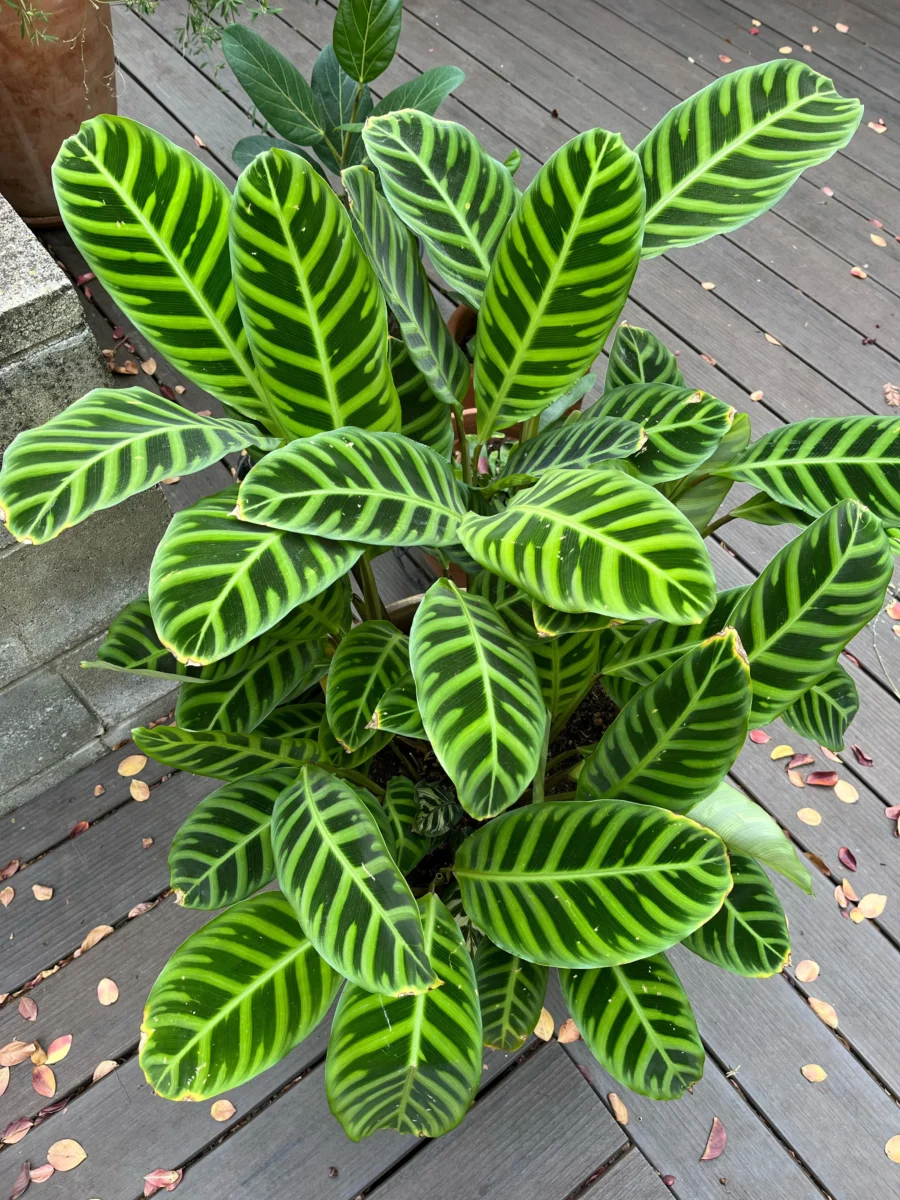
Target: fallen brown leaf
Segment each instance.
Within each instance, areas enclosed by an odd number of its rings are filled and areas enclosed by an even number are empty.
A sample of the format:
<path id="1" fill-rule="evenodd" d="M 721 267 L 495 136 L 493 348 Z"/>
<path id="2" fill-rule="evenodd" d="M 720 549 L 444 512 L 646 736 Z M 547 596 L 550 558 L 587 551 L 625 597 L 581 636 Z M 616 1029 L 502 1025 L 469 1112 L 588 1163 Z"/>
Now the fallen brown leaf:
<path id="1" fill-rule="evenodd" d="M 800 788 L 806 787 L 802 776 L 798 770 L 792 769 L 787 769 L 787 775 L 789 780 L 793 786 Z"/>
<path id="2" fill-rule="evenodd" d="M 766 341 L 773 345 L 777 346 L 781 346 L 782 344 L 779 340 L 769 333 L 767 331 L 764 336 L 765 336 Z"/>
<path id="3" fill-rule="evenodd" d="M 824 746 L 820 746 L 821 751 L 825 757 L 834 762 L 842 765 L 842 761 L 840 757 L 828 748 Z"/>
<path id="4" fill-rule="evenodd" d="M 30 1163 L 27 1159 L 23 1164 L 10 1192 L 9 1196 L 9 1200 L 20 1200 L 20 1198 L 27 1190 L 31 1183 L 30 1172 Z"/>
<path id="5" fill-rule="evenodd" d="M 895 383 L 886 383 L 882 389 L 886 401 L 895 409 L 900 404 L 900 387 Z M 887 611 L 890 613 L 890 609 Z"/>
<path id="6" fill-rule="evenodd" d="M 53 1166 L 55 1170 L 63 1172 L 71 1171 L 86 1159 L 87 1155 L 84 1149 L 78 1142 L 71 1139 L 63 1139 L 50 1146 L 47 1156 L 49 1164 Z"/>
<path id="7" fill-rule="evenodd" d="M 74 825 L 68 836 L 68 839 L 72 839 L 87 831 L 90 827 L 90 823 L 85 820 L 81 820 Z"/>
<path id="8" fill-rule="evenodd" d="M 33 1126 L 33 1121 L 25 1117 L 21 1117 L 13 1121 L 5 1128 L 0 1136 L 0 1144 L 11 1145 L 16 1144 L 24 1138 Z"/>
<path id="9" fill-rule="evenodd" d="M 724 64 L 729 64 L 732 62 L 732 58 L 730 56 L 723 54 L 719 54 L 719 60 Z"/>
<path id="10" fill-rule="evenodd" d="M 867 272 L 858 266 L 855 266 L 850 269 L 850 275 L 856 278 L 863 279 L 869 278 Z"/>
<path id="11" fill-rule="evenodd" d="M 711 1129 L 700 1161 L 708 1161 L 718 1158 L 723 1152 L 726 1146 L 727 1136 L 725 1128 L 720 1119 L 714 1115 Z"/>
<path id="12" fill-rule="evenodd" d="M 15 895 L 15 891 L 10 885 L 0 890 L 0 905 L 7 907 L 12 901 Z"/>
<path id="13" fill-rule="evenodd" d="M 821 814 L 815 809 L 808 807 L 804 807 L 797 811 L 798 819 L 804 823 L 811 826 L 818 826 L 822 820 Z"/>
<path id="14" fill-rule="evenodd" d="M 849 26 L 843 23 L 839 22 L 835 24 L 835 28 L 838 32 L 843 33 L 847 33 L 849 30 Z"/>
<path id="15" fill-rule="evenodd" d="M 102 1060 L 94 1070 L 92 1077 L 92 1081 L 96 1083 L 110 1073 L 115 1070 L 118 1064 L 115 1060 Z"/>
<path id="16" fill-rule="evenodd" d="M 878 134 L 882 134 L 886 131 L 887 127 L 886 123 L 881 120 L 876 120 L 867 122 L 867 126 L 874 132 Z"/>
<path id="17" fill-rule="evenodd" d="M 31 1057 L 31 1061 L 34 1066 L 43 1066 L 47 1061 L 47 1053 L 41 1046 L 39 1042 L 36 1042 L 36 1048 Z"/>
<path id="18" fill-rule="evenodd" d="M 115 982 L 108 977 L 104 977 L 99 983 L 97 987 L 97 991 L 98 999 L 101 1005 L 108 1006 L 113 1004 L 119 999 L 119 990 Z"/>
<path id="19" fill-rule="evenodd" d="M 35 1042 L 24 1042 L 15 1040 L 0 1048 L 0 1066 L 14 1067 L 28 1060 L 37 1047 Z"/>
<path id="20" fill-rule="evenodd" d="M 102 940 L 114 932 L 114 928 L 110 925 L 101 925 L 91 929 L 82 942 L 80 947 L 83 953 L 92 948 Z"/>
<path id="21" fill-rule="evenodd" d="M 581 1035 L 576 1023 L 571 1018 L 567 1018 L 562 1024 L 557 1035 L 557 1041 L 563 1044 L 571 1043 L 579 1040 Z"/>
<path id="22" fill-rule="evenodd" d="M 18 871 L 20 864 L 20 860 L 16 859 L 12 859 L 0 872 L 0 881 L 3 881 L 13 876 Z"/>
<path id="23" fill-rule="evenodd" d="M 555 1024 L 552 1014 L 546 1008 L 542 1008 L 540 1016 L 534 1030 L 534 1034 L 542 1041 L 549 1041 L 552 1037 L 554 1032 Z"/>
<path id="24" fill-rule="evenodd" d="M 707 364 L 713 366 L 717 365 L 717 360 L 713 357 L 703 352 L 700 356 Z"/>
<path id="25" fill-rule="evenodd" d="M 101 784 L 97 783 L 99 784 L 95 785 L 93 793 L 95 797 L 99 797 L 105 793 L 105 787 Z"/>
<path id="26" fill-rule="evenodd" d="M 32 886 L 32 892 L 35 899 L 42 902 L 49 901 L 53 895 L 53 888 L 48 886 L 36 884 Z"/>
<path id="27" fill-rule="evenodd" d="M 801 1073 L 810 1083 L 818 1083 L 822 1082 L 827 1078 L 827 1074 L 821 1066 L 817 1064 L 807 1064 L 801 1068 Z"/>
<path id="28" fill-rule="evenodd" d="M 875 919 L 881 915 L 885 908 L 887 900 L 887 896 L 874 893 L 867 893 L 859 902 L 859 910 L 866 919 Z"/>
<path id="29" fill-rule="evenodd" d="M 811 786 L 816 786 L 833 788 L 838 782 L 837 772 L 818 771 L 808 773 L 806 779 L 806 783 Z"/>
<path id="30" fill-rule="evenodd" d="M 48 1181 L 54 1173 L 54 1167 L 48 1163 L 32 1169 L 30 1173 L 31 1182 L 36 1183 L 43 1183 Z"/>
<path id="31" fill-rule="evenodd" d="M 141 370 L 146 374 L 151 376 L 155 374 L 157 369 L 157 364 L 155 359 L 151 357 L 141 363 Z"/>
<path id="32" fill-rule="evenodd" d="M 119 776 L 129 777 L 137 775 L 146 766 L 147 760 L 147 756 L 140 754 L 126 756 L 118 765 L 117 769 Z"/>
<path id="33" fill-rule="evenodd" d="M 787 765 L 787 770 L 796 769 L 803 766 L 812 765 L 815 761 L 813 755 L 806 753 L 796 753 L 790 760 Z"/>
<path id="34" fill-rule="evenodd" d="M 135 801 L 142 802 L 147 800 L 150 795 L 150 789 L 146 782 L 139 779 L 132 779 L 129 790 L 132 797 Z"/>
<path id="35" fill-rule="evenodd" d="M 142 848 L 146 849 L 151 847 L 154 843 L 154 839 L 151 837 L 143 837 L 142 840 Z"/>
<path id="36" fill-rule="evenodd" d="M 126 359 L 123 363 L 118 363 L 111 361 L 107 364 L 111 372 L 120 375 L 133 376 L 139 374 L 139 367 L 130 359 Z"/>
<path id="37" fill-rule="evenodd" d="M 835 1009 L 830 1003 L 810 996 L 808 1000 L 809 1005 L 820 1020 L 831 1028 L 835 1030 L 838 1026 L 838 1018 Z"/>
<path id="38" fill-rule="evenodd" d="M 221 1099 L 214 1102 L 211 1106 L 210 1112 L 213 1119 L 219 1122 L 224 1122 L 229 1120 L 235 1115 L 236 1109 L 233 1103 L 226 1099 Z"/>
<path id="39" fill-rule="evenodd" d="M 846 780 L 839 779 L 834 786 L 834 791 L 839 800 L 845 803 L 850 804 L 856 803 L 859 799 L 859 795 L 858 791 L 853 784 Z"/>
<path id="40" fill-rule="evenodd" d="M 876 246 L 881 247 L 886 247 L 887 243 L 885 239 L 881 236 L 870 232 L 870 239 Z"/>
<path id="41" fill-rule="evenodd" d="M 829 867 L 819 855 L 810 851 L 804 851 L 804 855 L 816 868 L 823 876 L 830 877 L 831 872 Z"/>
<path id="42" fill-rule="evenodd" d="M 54 1064 L 63 1060 L 68 1054 L 72 1044 L 73 1038 L 71 1034 L 66 1034 L 54 1039 L 47 1048 L 47 1064 Z"/>
<path id="43" fill-rule="evenodd" d="M 755 402 L 759 402 L 763 399 L 764 395 L 763 391 L 757 390 L 750 393 L 749 397 L 751 401 Z"/>
<path id="44" fill-rule="evenodd" d="M 158 902 L 154 900 L 141 902 L 133 907 L 127 915 L 130 920 L 141 915 L 155 907 Z"/>
<path id="45" fill-rule="evenodd" d="M 786 45 L 779 48 L 779 53 L 785 55 L 790 55 L 793 51 L 792 47 Z"/>
<path id="46" fill-rule="evenodd" d="M 5 1093 L 8 1087 L 10 1076 L 10 1068 L 5 1066 L 0 1068 L 0 1098 Z"/>
<path id="47" fill-rule="evenodd" d="M 55 1075 L 51 1068 L 46 1065 L 33 1067 L 32 1076 L 32 1085 L 34 1090 L 38 1095 L 50 1099 L 54 1097 L 57 1087 Z"/>
<path id="48" fill-rule="evenodd" d="M 837 903 L 842 909 L 846 909 L 848 906 L 848 899 L 841 885 L 836 885 L 834 889 L 834 896 Z"/>
<path id="49" fill-rule="evenodd" d="M 851 850 L 847 847 L 841 846 L 838 851 L 838 857 L 840 862 L 849 870 L 855 872 L 857 869 L 857 861 L 855 856 Z"/>
<path id="50" fill-rule="evenodd" d="M 821 190 L 825 195 L 829 197 L 833 197 L 834 193 L 833 189 L 827 186 L 822 186 Z"/>
<path id="51" fill-rule="evenodd" d="M 804 959 L 799 962 L 795 969 L 795 976 L 797 980 L 803 983 L 807 983 L 812 982 L 818 978 L 820 971 L 819 964 L 812 960 Z"/>
<path id="52" fill-rule="evenodd" d="M 206 144 L 203 140 L 198 134 L 194 134 L 193 139 L 199 148 L 207 148 Z"/>
<path id="53" fill-rule="evenodd" d="M 32 997 L 28 996 L 22 996 L 18 1005 L 18 1012 L 23 1019 L 29 1021 L 36 1021 L 38 1014 L 38 1006 Z"/>
<path id="54" fill-rule="evenodd" d="M 628 1124 L 629 1116 L 627 1108 L 624 1103 L 616 1093 L 609 1093 L 607 1099 L 615 1119 L 619 1124 L 624 1126 Z"/>
<path id="55" fill-rule="evenodd" d="M 702 281 L 701 284 L 702 289 L 707 291 L 711 291 L 715 289 L 716 285 L 714 282 L 708 281 Z"/>
<path id="56" fill-rule="evenodd" d="M 900 1135 L 894 1135 L 889 1139 L 885 1145 L 885 1153 L 892 1162 L 896 1163 L 900 1163 Z"/>

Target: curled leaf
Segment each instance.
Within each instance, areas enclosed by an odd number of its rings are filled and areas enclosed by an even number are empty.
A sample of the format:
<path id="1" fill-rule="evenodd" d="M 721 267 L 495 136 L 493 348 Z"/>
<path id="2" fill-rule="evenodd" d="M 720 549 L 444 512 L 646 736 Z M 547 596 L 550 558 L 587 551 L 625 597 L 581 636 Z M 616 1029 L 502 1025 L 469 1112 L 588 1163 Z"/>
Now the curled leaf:
<path id="1" fill-rule="evenodd" d="M 0 1136 L 0 1144 L 11 1145 L 15 1144 L 22 1140 L 33 1126 L 33 1121 L 25 1117 L 21 1117 L 13 1121 L 5 1128 Z"/>
<path id="2" fill-rule="evenodd" d="M 803 766 L 812 765 L 815 761 L 813 756 L 808 753 L 795 753 L 786 766 L 789 771 Z"/>
<path id="3" fill-rule="evenodd" d="M 84 820 L 79 820 L 73 827 L 68 836 L 69 841 L 74 838 L 87 831 L 90 827 L 89 821 Z"/>
<path id="4" fill-rule="evenodd" d="M 851 748 L 860 766 L 869 768 L 874 766 L 874 761 L 858 744 L 852 744 Z"/>
<path id="5" fill-rule="evenodd" d="M 47 1163 L 32 1169 L 30 1173 L 30 1179 L 32 1183 L 43 1183 L 49 1180 L 54 1173 L 54 1168 L 51 1164 Z"/>
<path id="6" fill-rule="evenodd" d="M 809 1005 L 817 1016 L 827 1025 L 834 1030 L 838 1027 L 838 1018 L 835 1009 L 830 1003 L 810 996 L 808 1000 Z"/>
<path id="7" fill-rule="evenodd" d="M 845 846 L 841 846 L 838 851 L 838 857 L 841 864 L 854 873 L 857 869 L 857 861 L 855 856 L 851 850 Z"/>
<path id="8" fill-rule="evenodd" d="M 114 932 L 113 926 L 106 924 L 92 928 L 82 942 L 80 947 L 83 953 L 90 949 L 106 937 Z"/>
<path id="9" fill-rule="evenodd" d="M 6 1091 L 8 1087 L 10 1076 L 10 1071 L 9 1067 L 0 1067 L 0 1097 L 2 1097 Z"/>
<path id="10" fill-rule="evenodd" d="M 628 1124 L 629 1116 L 627 1108 L 624 1103 L 616 1093 L 609 1093 L 607 1098 L 614 1117 L 619 1124 L 624 1126 Z"/>
<path id="11" fill-rule="evenodd" d="M 720 1119 L 714 1115 L 707 1142 L 700 1161 L 708 1161 L 718 1158 L 723 1152 L 726 1146 L 727 1136 L 725 1128 Z"/>
<path id="12" fill-rule="evenodd" d="M 30 1163 L 26 1160 L 23 1164 L 10 1192 L 9 1200 L 18 1200 L 23 1195 L 30 1185 L 31 1181 L 30 1174 Z"/>
<path id="13" fill-rule="evenodd" d="M 115 1060 L 102 1060 L 94 1070 L 92 1077 L 92 1081 L 96 1083 L 101 1079 L 115 1070 L 118 1064 Z"/>
<path id="14" fill-rule="evenodd" d="M 0 1066 L 13 1067 L 29 1059 L 37 1047 L 35 1042 L 23 1042 L 15 1040 L 0 1048 Z"/>
<path id="15" fill-rule="evenodd" d="M 555 1023 L 551 1013 L 546 1008 L 542 1008 L 540 1016 L 534 1030 L 534 1034 L 541 1040 L 546 1042 L 550 1040 L 554 1034 Z"/>

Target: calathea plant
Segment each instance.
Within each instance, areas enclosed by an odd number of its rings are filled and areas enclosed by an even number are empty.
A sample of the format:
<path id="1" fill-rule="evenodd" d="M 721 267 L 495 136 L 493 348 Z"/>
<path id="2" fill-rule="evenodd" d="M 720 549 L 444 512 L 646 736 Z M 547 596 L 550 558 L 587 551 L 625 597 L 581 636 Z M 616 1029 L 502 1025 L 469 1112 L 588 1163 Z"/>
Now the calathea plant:
<path id="1" fill-rule="evenodd" d="M 516 1050 L 534 1028 L 552 966 L 588 1047 L 627 1086 L 657 1098 L 675 1098 L 702 1075 L 704 1053 L 689 1001 L 665 952 L 679 944 L 730 971 L 757 977 L 779 972 L 790 950 L 786 921 L 764 867 L 809 888 L 807 871 L 771 817 L 724 782 L 748 729 L 779 717 L 837 749 L 857 700 L 838 655 L 881 606 L 893 559 L 886 530 L 900 525 L 900 434 L 892 417 L 801 420 L 751 442 L 748 418 L 684 382 L 674 357 L 647 331 L 622 325 L 612 341 L 603 396 L 583 413 L 575 402 L 623 307 L 638 261 L 736 228 L 777 201 L 804 167 L 825 159 L 852 137 L 861 109 L 800 62 L 781 61 L 729 75 L 680 105 L 633 151 L 615 134 L 590 129 L 557 150 L 523 192 L 466 129 L 411 110 L 367 118 L 361 137 L 369 162 L 344 169 L 350 212 L 305 159 L 276 147 L 252 159 L 233 195 L 193 157 L 127 119 L 96 117 L 61 148 L 54 178 L 69 231 L 100 280 L 166 358 L 220 401 L 227 416 L 202 418 L 141 388 L 95 391 L 9 447 L 0 480 L 0 498 L 13 536 L 36 544 L 159 480 L 246 450 L 253 465 L 242 481 L 176 515 L 158 547 L 146 596 L 124 609 L 91 666 L 183 679 L 174 725 L 134 731 L 138 746 L 165 764 L 222 781 L 187 820 L 171 847 L 171 883 L 185 906 L 224 912 L 186 940 L 160 975 L 147 1001 L 141 1062 L 152 1087 L 170 1099 L 212 1097 L 266 1069 L 310 1033 L 337 999 L 326 1071 L 330 1107 L 353 1139 L 383 1128 L 437 1136 L 460 1122 L 480 1083 L 482 1046 Z M 734 518 L 794 524 L 799 530 L 750 587 L 717 593 L 704 535 Z M 383 610 L 371 561 L 394 546 L 423 548 L 468 572 L 466 588 L 444 573 L 420 600 L 409 633 Z M 419 242 L 446 283 L 479 312 L 472 361 L 442 324 L 419 255 Z M 598 677 L 621 711 L 594 745 L 572 717 Z M 756 498 L 716 518 L 734 480 L 756 486 Z M 460 407 L 473 376 L 478 432 L 465 438 Z"/>

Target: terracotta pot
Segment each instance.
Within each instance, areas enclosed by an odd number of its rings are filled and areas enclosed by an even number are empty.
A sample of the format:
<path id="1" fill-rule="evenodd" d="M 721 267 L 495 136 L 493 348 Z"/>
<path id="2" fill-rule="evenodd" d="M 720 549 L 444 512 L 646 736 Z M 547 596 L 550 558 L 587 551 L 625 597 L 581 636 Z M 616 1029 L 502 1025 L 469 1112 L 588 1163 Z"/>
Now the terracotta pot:
<path id="1" fill-rule="evenodd" d="M 109 3 L 86 0 L 43 0 L 37 7 L 48 14 L 48 22 L 36 27 L 57 40 L 33 42 L 21 35 L 18 8 L 0 4 L 0 191 L 30 226 L 49 226 L 61 223 L 50 177 L 50 168 L 63 140 L 77 131 L 81 123 L 97 113 L 116 113 L 115 63 Z"/>

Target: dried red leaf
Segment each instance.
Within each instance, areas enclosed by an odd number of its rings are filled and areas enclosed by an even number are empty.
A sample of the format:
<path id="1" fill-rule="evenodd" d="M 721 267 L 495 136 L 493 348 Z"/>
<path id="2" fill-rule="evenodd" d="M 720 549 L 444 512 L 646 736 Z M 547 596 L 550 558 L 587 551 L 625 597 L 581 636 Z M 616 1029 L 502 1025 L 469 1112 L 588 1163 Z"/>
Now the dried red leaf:
<path id="1" fill-rule="evenodd" d="M 851 748 L 856 758 L 859 765 L 865 767 L 874 767 L 874 761 L 858 744 L 852 744 Z"/>
<path id="2" fill-rule="evenodd" d="M 183 1178 L 183 1171 L 179 1169 L 165 1169 L 157 1168 L 144 1177 L 145 1184 L 144 1191 L 145 1198 L 151 1196 L 161 1189 L 171 1192 L 175 1190 Z"/>
<path id="3" fill-rule="evenodd" d="M 36 1183 L 42 1183 L 48 1181 L 56 1171 L 51 1164 L 47 1163 L 32 1169 L 30 1173 L 31 1182 Z"/>
<path id="4" fill-rule="evenodd" d="M 155 907 L 158 902 L 158 900 L 141 902 L 132 908 L 127 915 L 130 920 L 138 916 L 139 916 Z"/>
<path id="5" fill-rule="evenodd" d="M 62 1098 L 40 1109 L 37 1115 L 35 1126 L 48 1118 L 61 1112 L 67 1107 L 68 1102 L 68 1098 Z"/>
<path id="6" fill-rule="evenodd" d="M 700 1161 L 708 1161 L 718 1158 L 724 1151 L 727 1139 L 725 1127 L 717 1116 L 714 1116 L 708 1140 Z"/>
<path id="7" fill-rule="evenodd" d="M 838 776 L 836 772 L 818 771 L 808 773 L 806 777 L 806 783 L 811 786 L 832 787 L 838 782 Z"/>
<path id="8" fill-rule="evenodd" d="M 11 1122 L 0 1135 L 0 1144 L 11 1145 L 15 1144 L 22 1140 L 33 1126 L 33 1121 L 25 1117 L 21 1117 Z"/>
<path id="9" fill-rule="evenodd" d="M 96 277 L 92 271 L 89 271 L 76 277 L 76 286 L 81 286 L 94 280 Z"/>
<path id="10" fill-rule="evenodd" d="M 19 870 L 20 860 L 16 859 L 12 859 L 0 872 L 0 881 L 8 879 L 12 876 Z"/>
<path id="11" fill-rule="evenodd" d="M 72 1044 L 73 1038 L 71 1034 L 66 1034 L 54 1039 L 47 1048 L 47 1064 L 54 1064 L 64 1059 L 68 1054 Z"/>
<path id="12" fill-rule="evenodd" d="M 815 760 L 811 754 L 807 753 L 796 753 L 787 764 L 787 770 L 793 770 L 805 766 L 813 764 Z"/>
<path id="13" fill-rule="evenodd" d="M 87 831 L 90 827 L 89 821 L 81 820 L 74 825 L 68 836 L 69 840 Z"/>
<path id="14" fill-rule="evenodd" d="M 9 1200 L 18 1200 L 27 1190 L 31 1183 L 30 1168 L 30 1163 L 27 1159 L 23 1164 L 18 1176 L 9 1195 Z"/>
<path id="15" fill-rule="evenodd" d="M 175 391 L 169 384 L 159 384 L 159 389 L 162 395 L 166 398 L 173 401 L 175 400 Z"/>
<path id="16" fill-rule="evenodd" d="M 838 851 L 838 857 L 840 862 L 849 870 L 855 872 L 857 869 L 857 861 L 855 856 L 851 850 L 845 846 L 841 846 Z"/>
<path id="17" fill-rule="evenodd" d="M 38 1008 L 34 999 L 29 996 L 22 996 L 18 1005 L 18 1012 L 23 1019 L 29 1021 L 36 1021 L 38 1014 Z"/>
<path id="18" fill-rule="evenodd" d="M 32 1085 L 35 1092 L 44 1098 L 51 1099 L 55 1096 L 57 1087 L 54 1073 L 49 1066 L 43 1065 L 34 1068 L 32 1074 Z"/>

